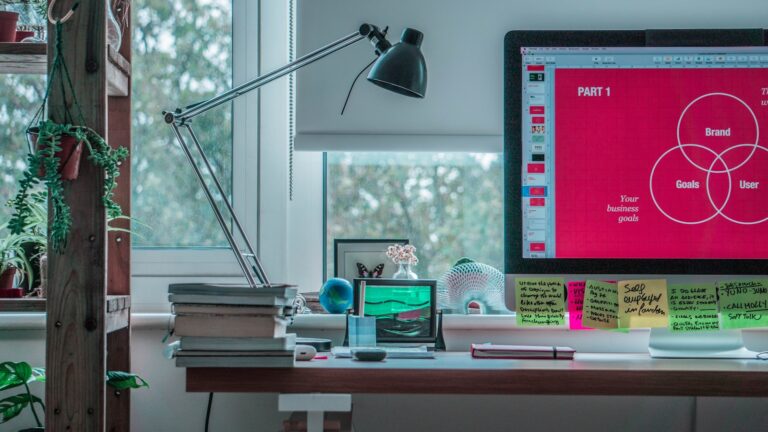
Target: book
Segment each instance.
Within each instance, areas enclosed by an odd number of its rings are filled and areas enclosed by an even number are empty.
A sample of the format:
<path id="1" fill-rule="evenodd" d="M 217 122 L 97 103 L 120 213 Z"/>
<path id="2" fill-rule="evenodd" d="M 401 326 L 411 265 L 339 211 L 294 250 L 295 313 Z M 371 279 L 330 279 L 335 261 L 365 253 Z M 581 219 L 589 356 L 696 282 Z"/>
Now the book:
<path id="1" fill-rule="evenodd" d="M 187 336 L 212 337 L 240 337 L 269 338 L 284 337 L 289 320 L 274 316 L 250 316 L 194 315 L 180 315 L 175 317 L 174 326 L 174 335 L 182 337 Z"/>
<path id="2" fill-rule="evenodd" d="M 200 357 L 184 356 L 176 356 L 176 367 L 266 367 L 271 368 L 294 367 L 294 358 L 291 354 L 290 356 L 204 356 Z"/>
<path id="3" fill-rule="evenodd" d="M 284 350 L 286 351 L 295 349 L 296 334 L 287 334 L 283 337 L 271 338 L 235 337 L 203 337 L 187 336 L 180 339 L 180 348 L 185 351 L 190 350 L 213 351 L 220 350 L 224 351 L 277 350 Z"/>
<path id="4" fill-rule="evenodd" d="M 232 296 L 222 296 L 195 294 L 169 294 L 169 301 L 172 303 L 177 303 L 214 305 L 228 305 L 259 306 L 291 307 L 295 298 L 272 297 Z"/>
<path id="5" fill-rule="evenodd" d="M 172 313 L 179 315 L 186 314 L 230 315 L 262 315 L 285 316 L 289 316 L 293 314 L 293 308 L 280 306 L 259 306 L 237 305 L 207 304 L 198 304 L 174 303 L 172 306 Z"/>
<path id="6" fill-rule="evenodd" d="M 209 351 L 179 350 L 175 352 L 175 357 L 291 357 L 295 356 L 295 350 L 260 351 L 219 351 L 215 350 Z"/>
<path id="7" fill-rule="evenodd" d="M 473 358 L 486 359 L 561 359 L 570 360 L 574 358 L 575 351 L 572 347 L 540 346 L 510 345 L 495 345 L 494 344 L 471 344 L 471 354 Z"/>
<path id="8" fill-rule="evenodd" d="M 189 294 L 194 295 L 217 296 L 257 297 L 270 297 L 293 298 L 298 294 L 298 288 L 292 285 L 276 285 L 253 288 L 247 285 L 239 284 L 222 284 L 200 283 L 180 283 L 169 285 L 168 294 Z"/>

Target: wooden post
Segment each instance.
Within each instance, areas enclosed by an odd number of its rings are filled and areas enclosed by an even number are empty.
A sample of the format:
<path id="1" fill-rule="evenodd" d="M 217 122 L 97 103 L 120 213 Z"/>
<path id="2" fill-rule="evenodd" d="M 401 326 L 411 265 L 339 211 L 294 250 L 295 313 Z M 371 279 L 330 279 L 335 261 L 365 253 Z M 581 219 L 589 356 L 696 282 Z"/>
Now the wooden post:
<path id="1" fill-rule="evenodd" d="M 131 30 L 130 14 L 128 12 L 126 30 L 122 36 L 122 45 L 120 53 L 127 62 L 116 66 L 128 77 L 128 96 L 108 96 L 108 143 L 113 147 L 123 146 L 131 150 L 131 81 L 130 77 L 131 47 Z M 130 271 L 131 235 L 121 231 L 108 232 L 108 275 L 107 290 L 109 295 L 130 295 Z M 130 390 L 117 391 L 107 387 L 106 402 L 106 432 L 130 432 Z M 107 370 L 131 371 L 130 346 L 131 332 L 129 315 L 129 326 L 108 335 Z M 130 158 L 122 163 L 114 198 L 126 216 L 131 214 L 131 163 Z M 131 229 L 130 220 L 113 221 L 110 225 L 125 229 Z M 113 62 L 114 57 L 108 48 L 109 61 Z"/>
<path id="2" fill-rule="evenodd" d="M 89 432 L 104 431 L 105 413 L 106 332 L 105 328 L 106 270 L 106 225 L 105 210 L 101 202 L 104 181 L 103 172 L 84 158 L 81 164 L 79 178 L 65 185 L 66 200 L 71 206 L 73 224 L 67 246 L 61 254 L 49 249 L 49 273 L 46 362 L 47 371 L 46 394 L 46 430 L 50 432 L 66 431 Z M 63 58 L 69 68 L 78 101 L 82 109 L 86 125 L 102 136 L 106 134 L 107 119 L 106 44 L 106 0 L 79 0 L 79 6 L 70 20 L 63 25 Z M 74 113 L 72 94 L 63 99 L 60 91 L 54 91 L 49 101 L 50 119 L 60 123 L 65 123 L 64 110 L 68 106 Z M 50 69 L 55 47 L 55 27 L 49 26 L 48 56 Z M 53 12 L 58 18 L 71 8 L 73 1 L 59 0 Z"/>

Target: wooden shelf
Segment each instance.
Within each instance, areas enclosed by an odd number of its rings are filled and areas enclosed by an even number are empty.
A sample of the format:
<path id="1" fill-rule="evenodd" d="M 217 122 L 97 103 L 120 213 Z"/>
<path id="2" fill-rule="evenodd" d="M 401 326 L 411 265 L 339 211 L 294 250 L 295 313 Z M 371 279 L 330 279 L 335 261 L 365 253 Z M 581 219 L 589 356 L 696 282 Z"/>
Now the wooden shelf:
<path id="1" fill-rule="evenodd" d="M 0 73 L 31 74 L 47 74 L 47 43 L 0 43 Z M 129 91 L 129 84 L 131 72 L 131 65 L 123 56 L 110 47 L 108 47 L 107 79 L 109 96 L 127 96 Z"/>
<path id="2" fill-rule="evenodd" d="M 106 331 L 109 333 L 128 327 L 130 319 L 130 313 L 131 299 L 129 295 L 109 295 L 106 299 Z"/>
<path id="3" fill-rule="evenodd" d="M 43 298 L 22 298 L 20 299 L 0 299 L 0 312 L 46 312 L 46 300 Z"/>
<path id="4" fill-rule="evenodd" d="M 0 43 L 0 73 L 31 74 L 47 74 L 47 43 Z"/>
<path id="5" fill-rule="evenodd" d="M 394 359 L 381 362 L 359 362 L 348 359 L 315 360 L 308 362 L 296 362 L 295 368 L 187 368 L 187 392 L 334 393 L 424 394 L 498 394 L 708 396 L 768 397 L 768 364 L 759 360 L 654 359 L 645 354 L 577 354 L 576 360 L 522 360 L 472 359 L 468 353 L 438 353 L 435 359 Z"/>

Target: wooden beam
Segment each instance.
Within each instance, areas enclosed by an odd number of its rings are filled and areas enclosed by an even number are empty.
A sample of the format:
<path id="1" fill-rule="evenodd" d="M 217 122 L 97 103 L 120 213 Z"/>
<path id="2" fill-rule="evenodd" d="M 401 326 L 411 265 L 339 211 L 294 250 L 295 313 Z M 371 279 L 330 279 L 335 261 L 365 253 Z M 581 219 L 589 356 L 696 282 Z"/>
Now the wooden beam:
<path id="1" fill-rule="evenodd" d="M 48 290 L 46 363 L 48 379 L 46 383 L 46 431 L 103 432 L 105 424 L 106 322 L 106 224 L 105 209 L 101 202 L 104 180 L 103 171 L 84 159 L 81 164 L 79 178 L 65 185 L 66 200 L 70 204 L 73 222 L 67 246 L 62 253 L 49 250 L 49 283 L 57 288 Z M 63 25 L 62 37 L 64 42 L 62 57 L 67 64 L 86 125 L 102 136 L 106 135 L 107 120 L 106 111 L 107 103 L 106 2 L 102 0 L 81 0 L 72 18 Z M 64 114 L 66 107 L 73 107 L 72 94 L 65 101 L 60 92 L 53 92 L 49 101 L 49 114 L 51 119 L 60 123 L 67 122 Z M 49 25 L 48 58 L 51 65 L 56 39 L 55 27 Z M 53 11 L 56 16 L 62 16 L 72 5 L 73 1 L 58 1 Z"/>
<path id="2" fill-rule="evenodd" d="M 106 431 L 111 432 L 130 432 L 130 390 L 119 391 L 112 388 L 108 387 L 106 397 Z M 109 334 L 107 338 L 109 349 L 107 357 L 107 362 L 108 370 L 115 371 L 131 371 L 130 356 L 130 326 Z"/>
<path id="3" fill-rule="evenodd" d="M 36 298 L 24 298 L 22 299 L 0 299 L 0 312 L 46 312 L 46 299 Z"/>
<path id="4" fill-rule="evenodd" d="M 108 257 L 107 290 L 110 297 L 122 295 L 126 300 L 127 314 L 126 327 L 108 334 L 108 350 L 107 361 L 109 370 L 131 371 L 131 360 L 130 349 L 131 335 L 130 331 L 131 257 L 131 235 L 125 232 L 112 231 L 108 233 Z M 108 143 L 114 147 L 122 146 L 132 150 L 131 135 L 131 65 L 132 51 L 131 30 L 124 32 L 120 53 L 108 47 L 108 57 L 113 69 L 118 69 L 126 78 L 125 96 L 117 97 L 111 95 L 108 99 Z M 130 432 L 130 390 L 119 391 L 109 388 L 107 392 L 107 411 L 106 430 L 110 432 Z M 130 157 L 120 166 L 120 174 L 114 197 L 125 215 L 131 215 L 131 162 Z M 130 220 L 124 219 L 112 222 L 113 226 L 129 230 L 131 226 Z M 126 28 L 131 29 L 130 14 L 128 14 Z"/>

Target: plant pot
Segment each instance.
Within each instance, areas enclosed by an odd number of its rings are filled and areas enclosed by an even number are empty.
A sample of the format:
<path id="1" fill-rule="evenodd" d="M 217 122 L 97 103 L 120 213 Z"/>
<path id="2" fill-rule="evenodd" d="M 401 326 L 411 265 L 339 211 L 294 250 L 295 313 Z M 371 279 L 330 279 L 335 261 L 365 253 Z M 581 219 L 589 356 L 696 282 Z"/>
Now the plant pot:
<path id="1" fill-rule="evenodd" d="M 18 21 L 19 15 L 17 12 L 5 11 L 0 11 L 0 42 L 15 42 L 16 34 L 16 29 Z"/>
<path id="2" fill-rule="evenodd" d="M 35 36 L 35 32 L 34 31 L 24 30 L 17 30 L 16 32 L 14 41 L 17 42 L 21 42 L 26 38 Z"/>
<path id="3" fill-rule="evenodd" d="M 6 291 L 13 288 L 13 283 L 15 274 L 17 269 L 13 267 L 9 267 L 4 271 L 0 275 L 0 290 Z"/>
<path id="4" fill-rule="evenodd" d="M 80 160 L 82 155 L 83 147 L 82 143 L 77 141 L 76 138 L 68 135 L 62 135 L 60 144 L 61 150 L 55 153 L 60 161 L 60 174 L 63 180 L 73 180 L 77 178 L 79 173 Z M 30 141 L 35 148 L 38 148 L 37 142 L 39 131 L 38 127 L 32 127 L 27 132 Z M 45 176 L 45 172 L 42 166 L 37 174 L 41 177 Z"/>

